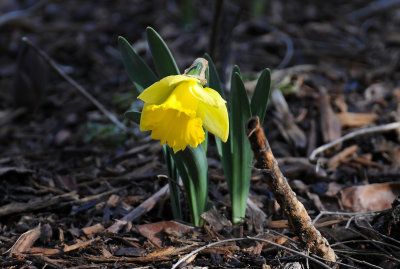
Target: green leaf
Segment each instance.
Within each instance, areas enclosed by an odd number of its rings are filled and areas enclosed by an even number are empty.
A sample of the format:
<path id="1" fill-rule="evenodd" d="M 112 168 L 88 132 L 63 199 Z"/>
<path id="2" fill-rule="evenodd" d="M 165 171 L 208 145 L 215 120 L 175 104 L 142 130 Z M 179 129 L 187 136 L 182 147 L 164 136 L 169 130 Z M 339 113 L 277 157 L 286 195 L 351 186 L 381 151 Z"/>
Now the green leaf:
<path id="1" fill-rule="evenodd" d="M 240 76 L 241 78 L 241 74 L 239 66 L 235 65 L 234 66 L 232 72 L 231 80 L 232 78 L 233 80 L 233 76 L 236 74 L 234 73 L 238 73 Z"/>
<path id="2" fill-rule="evenodd" d="M 135 111 L 128 111 L 124 113 L 125 117 L 134 122 L 138 124 L 140 124 L 141 112 Z"/>
<path id="3" fill-rule="evenodd" d="M 163 153 L 168 172 L 168 179 L 170 195 L 171 205 L 174 219 L 179 220 L 183 220 L 182 210 L 181 205 L 180 196 L 179 175 L 174 159 L 174 155 L 173 151 L 168 151 L 168 146 L 164 143 L 162 150 L 163 148 Z"/>
<path id="4" fill-rule="evenodd" d="M 135 51 L 128 41 L 124 37 L 120 36 L 118 38 L 118 43 L 123 63 L 130 79 L 135 85 L 138 91 L 141 92 L 146 88 L 154 83 L 158 80 L 156 76 L 147 64 L 143 60 Z"/>
<path id="5" fill-rule="evenodd" d="M 151 27 L 147 27 L 146 31 L 147 35 L 147 41 L 152 55 L 156 70 L 161 78 L 171 75 L 176 75 L 180 74 L 178 67 L 169 49 L 164 41 L 160 35 Z"/>
<path id="6" fill-rule="evenodd" d="M 239 74 L 235 72 L 232 77 L 231 86 L 231 123 L 230 135 L 231 141 L 231 150 L 232 154 L 231 159 L 231 177 L 228 181 L 228 186 L 230 191 L 232 204 L 232 219 L 234 223 L 238 223 L 242 221 L 245 216 L 245 213 L 247 202 L 250 185 L 251 169 L 250 167 L 253 160 L 253 153 L 251 149 L 250 144 L 245 131 L 246 122 L 251 116 L 250 106 L 248 96 L 242 80 Z"/>
<path id="7" fill-rule="evenodd" d="M 252 116 L 258 115 L 257 116 L 259 117 L 261 126 L 263 124 L 265 115 L 267 108 L 270 93 L 271 85 L 271 74 L 269 69 L 264 69 L 258 81 L 251 100 L 251 108 Z"/>
<path id="8" fill-rule="evenodd" d="M 207 159 L 202 146 L 200 144 L 197 148 L 187 147 L 184 151 L 179 151 L 174 154 L 175 159 L 175 163 L 181 176 L 185 191 L 189 199 L 189 205 L 193 223 L 197 226 L 201 225 L 201 220 L 200 215 L 206 211 L 208 203 L 207 201 L 208 171 L 208 166 Z"/>
<path id="9" fill-rule="evenodd" d="M 225 95 L 224 93 L 222 84 L 214 64 L 210 56 L 211 55 L 205 54 L 205 58 L 208 62 L 209 70 L 209 80 L 208 78 L 209 87 L 215 90 L 225 99 Z"/>

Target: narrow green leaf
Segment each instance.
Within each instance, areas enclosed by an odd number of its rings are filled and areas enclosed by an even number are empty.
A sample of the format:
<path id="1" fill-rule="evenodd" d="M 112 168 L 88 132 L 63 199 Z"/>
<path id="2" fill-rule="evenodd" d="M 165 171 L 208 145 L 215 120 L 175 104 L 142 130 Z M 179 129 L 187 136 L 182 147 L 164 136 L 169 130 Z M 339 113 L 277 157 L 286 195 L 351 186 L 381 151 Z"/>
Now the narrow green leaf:
<path id="1" fill-rule="evenodd" d="M 252 116 L 258 115 L 257 116 L 259 117 L 261 126 L 263 124 L 265 115 L 267 108 L 270 93 L 271 83 L 271 74 L 269 69 L 264 69 L 258 81 L 251 100 L 251 108 Z"/>
<path id="2" fill-rule="evenodd" d="M 250 167 L 253 159 L 253 153 L 251 149 L 250 144 L 245 131 L 246 122 L 251 116 L 250 106 L 248 96 L 242 80 L 239 74 L 235 72 L 232 77 L 231 86 L 231 127 L 232 167 L 232 177 L 228 184 L 231 191 L 232 211 L 232 218 L 234 223 L 241 222 L 245 216 L 245 213 L 247 202 L 250 185 L 251 169 Z"/>
<path id="3" fill-rule="evenodd" d="M 140 124 L 141 112 L 135 111 L 128 111 L 124 113 L 125 117 L 134 122 L 138 124 Z"/>
<path id="4" fill-rule="evenodd" d="M 214 64 L 210 56 L 211 55 L 205 54 L 205 58 L 208 62 L 209 70 L 209 77 L 208 84 L 209 82 L 209 87 L 215 90 L 225 99 L 225 95 L 224 93 L 222 84 Z"/>
<path id="5" fill-rule="evenodd" d="M 232 70 L 232 74 L 231 79 L 233 79 L 233 76 L 236 74 L 234 73 L 238 73 L 240 76 L 241 78 L 241 74 L 239 66 L 235 65 L 234 66 Z"/>
<path id="6" fill-rule="evenodd" d="M 124 37 L 120 36 L 118 38 L 118 43 L 123 63 L 130 79 L 135 85 L 138 91 L 141 92 L 146 88 L 158 80 L 156 76 L 147 64 L 143 60 L 135 51 L 128 41 Z"/>
<path id="7" fill-rule="evenodd" d="M 156 70 L 161 78 L 171 75 L 176 75 L 180 74 L 178 67 L 169 49 L 164 41 L 160 35 L 151 27 L 147 27 L 146 31 L 147 35 L 147 41 L 152 55 Z"/>

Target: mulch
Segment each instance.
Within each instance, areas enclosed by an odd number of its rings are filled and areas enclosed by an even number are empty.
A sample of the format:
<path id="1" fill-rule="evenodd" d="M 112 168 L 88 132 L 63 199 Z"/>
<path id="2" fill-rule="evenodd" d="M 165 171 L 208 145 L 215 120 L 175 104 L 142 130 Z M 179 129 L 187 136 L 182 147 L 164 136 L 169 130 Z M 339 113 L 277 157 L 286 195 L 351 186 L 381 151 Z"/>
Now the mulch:
<path id="1" fill-rule="evenodd" d="M 211 52 L 222 78 L 227 85 L 233 64 L 239 65 L 251 95 L 258 72 L 267 67 L 273 71 L 273 87 L 278 90 L 270 100 L 264 130 L 283 173 L 313 219 L 317 218 L 316 226 L 331 244 L 344 268 L 395 268 L 400 264 L 398 227 L 399 223 L 399 201 L 391 202 L 399 195 L 400 159 L 399 132 L 395 130 L 358 136 L 320 154 L 317 167 L 307 157 L 318 147 L 359 129 L 400 121 L 400 95 L 398 62 L 400 54 L 399 19 L 396 1 L 381 1 L 383 5 L 370 5 L 374 1 L 268 1 L 261 16 L 254 10 L 251 1 L 225 1 L 219 14 L 213 1 L 194 1 L 194 21 L 184 26 L 179 1 L 49 1 L 21 1 L 3 0 L 0 4 L 0 160 L 0 268 L 170 268 L 179 261 L 181 268 L 284 268 L 309 264 L 313 269 L 319 266 L 302 248 L 270 191 L 260 170 L 254 169 L 250 194 L 252 204 L 243 225 L 231 226 L 229 195 L 215 144 L 210 136 L 209 161 L 210 196 L 215 208 L 206 214 L 204 227 L 192 227 L 188 216 L 182 221 L 173 221 L 166 185 L 168 181 L 160 144 L 124 118 L 123 113 L 132 107 L 139 108 L 134 88 L 124 70 L 117 46 L 117 36 L 124 36 L 151 67 L 151 56 L 146 46 L 145 26 L 153 26 L 167 42 L 181 70 L 206 52 Z M 114 125 L 88 100 L 62 78 L 30 48 L 23 58 L 21 39 L 24 35 L 56 61 L 61 69 L 80 84 L 103 105 L 131 129 L 128 135 Z M 35 8 L 26 12 L 10 13 L 16 10 L 24 10 L 36 4 Z M 390 197 L 390 201 L 372 200 L 372 197 Z M 365 189 L 345 189 L 359 186 Z"/>

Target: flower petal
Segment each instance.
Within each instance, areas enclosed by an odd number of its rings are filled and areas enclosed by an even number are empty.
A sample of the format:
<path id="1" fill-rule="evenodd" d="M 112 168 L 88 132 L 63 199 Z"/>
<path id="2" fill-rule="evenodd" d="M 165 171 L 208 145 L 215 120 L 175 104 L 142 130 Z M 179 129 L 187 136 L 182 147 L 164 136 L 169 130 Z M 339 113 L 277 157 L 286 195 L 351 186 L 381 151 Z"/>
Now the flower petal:
<path id="1" fill-rule="evenodd" d="M 195 85 L 190 88 L 194 96 L 198 99 L 204 103 L 217 108 L 223 105 L 225 105 L 226 102 L 221 96 L 218 92 L 213 89 L 209 88 L 204 88 L 197 83 Z"/>
<path id="2" fill-rule="evenodd" d="M 173 90 L 178 83 L 186 81 L 197 81 L 196 79 L 183 75 L 176 75 L 172 76 L 168 76 L 153 84 L 144 90 L 138 97 L 140 99 L 146 103 L 151 104 L 160 104 L 166 100 Z"/>
<path id="3" fill-rule="evenodd" d="M 205 103 L 200 102 L 198 108 L 198 114 L 203 120 L 203 126 L 209 131 L 215 135 L 221 138 L 222 141 L 225 142 L 227 141 L 229 134 L 229 121 L 227 109 L 225 104 L 218 107 L 215 107 Z"/>
<path id="4" fill-rule="evenodd" d="M 202 119 L 196 116 L 195 111 L 185 110 L 181 110 L 170 108 L 163 104 L 164 105 L 145 105 L 142 114 L 140 126 L 140 130 L 145 131 L 150 130 L 152 131 L 151 136 L 152 139 L 161 140 L 161 145 L 166 143 L 173 148 L 174 152 L 185 149 L 188 144 L 192 147 L 197 147 L 205 138 L 205 134 L 202 125 Z"/>

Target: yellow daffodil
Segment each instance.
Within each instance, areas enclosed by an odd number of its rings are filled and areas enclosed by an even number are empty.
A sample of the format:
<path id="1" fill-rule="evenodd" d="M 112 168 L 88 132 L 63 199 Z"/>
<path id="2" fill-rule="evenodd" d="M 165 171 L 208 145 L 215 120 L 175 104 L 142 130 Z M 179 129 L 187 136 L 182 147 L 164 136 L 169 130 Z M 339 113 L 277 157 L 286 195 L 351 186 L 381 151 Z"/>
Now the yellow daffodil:
<path id="1" fill-rule="evenodd" d="M 161 144 L 167 143 L 175 152 L 185 149 L 187 145 L 194 147 L 203 142 L 205 138 L 203 127 L 226 142 L 229 134 L 229 125 L 228 114 L 224 99 L 220 96 L 218 92 L 210 88 L 203 88 L 199 79 L 185 75 L 175 75 L 166 77 L 150 86 L 141 93 L 138 98 L 144 101 L 144 107 L 141 115 L 140 126 L 140 131 L 152 131 L 151 136 L 152 139 L 161 140 Z"/>

